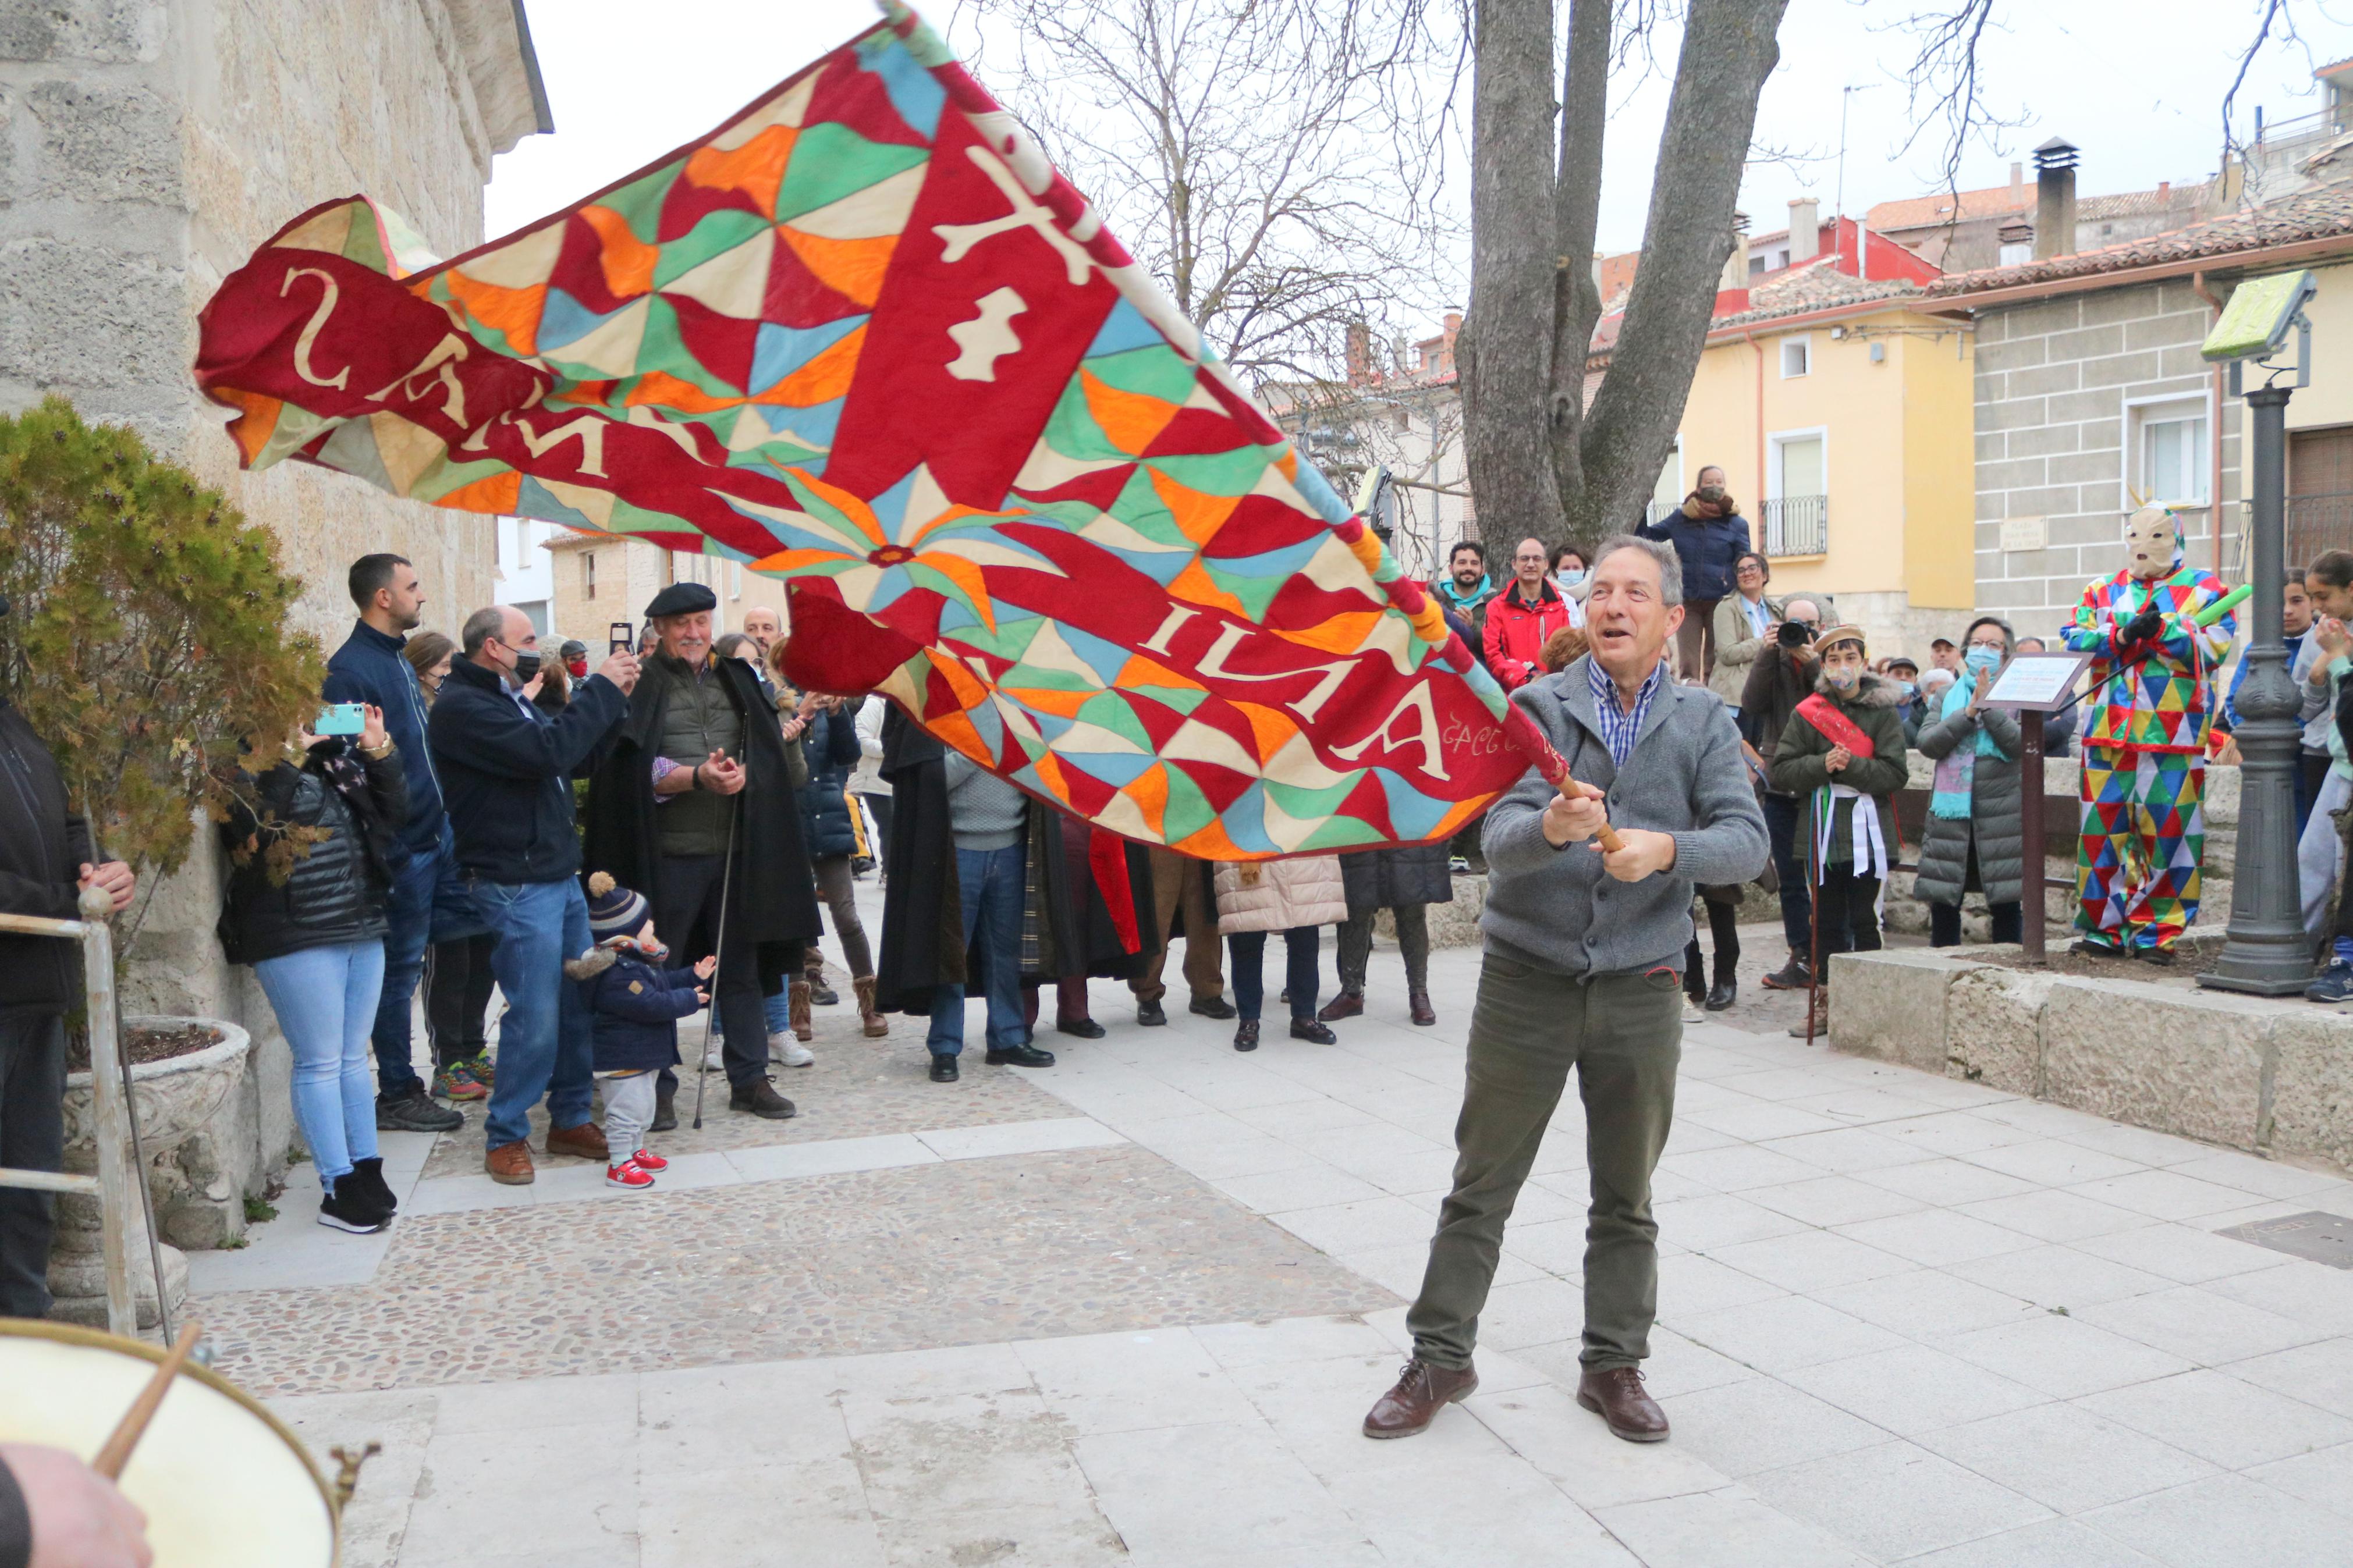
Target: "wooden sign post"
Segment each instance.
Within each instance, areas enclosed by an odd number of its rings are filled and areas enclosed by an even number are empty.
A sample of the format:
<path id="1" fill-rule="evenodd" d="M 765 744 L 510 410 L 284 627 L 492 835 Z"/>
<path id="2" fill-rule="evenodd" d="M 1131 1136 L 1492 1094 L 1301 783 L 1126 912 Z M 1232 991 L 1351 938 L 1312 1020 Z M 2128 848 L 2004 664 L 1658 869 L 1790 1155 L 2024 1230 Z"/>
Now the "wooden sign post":
<path id="1" fill-rule="evenodd" d="M 2026 961 L 2038 965 L 2046 963 L 2043 731 L 2046 715 L 2060 710 L 2073 700 L 2073 685 L 2092 656 L 2085 653 L 2017 656 L 2003 668 L 1985 700 L 1986 706 L 2013 710 L 2019 716 L 2021 732 L 2021 776 L 2023 859 L 2021 880 L 2021 939 Z"/>

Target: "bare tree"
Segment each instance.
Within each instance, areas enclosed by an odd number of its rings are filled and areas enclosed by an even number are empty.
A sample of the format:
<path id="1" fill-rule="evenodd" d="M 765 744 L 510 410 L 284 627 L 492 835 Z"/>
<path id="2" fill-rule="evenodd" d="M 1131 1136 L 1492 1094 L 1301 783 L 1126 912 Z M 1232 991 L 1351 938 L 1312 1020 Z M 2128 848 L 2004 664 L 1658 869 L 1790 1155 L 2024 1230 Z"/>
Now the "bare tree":
<path id="1" fill-rule="evenodd" d="M 1652 0 L 1626 0 L 1628 37 L 1620 37 L 1614 0 L 1567 0 L 1566 59 L 1556 100 L 1553 0 L 1474 0 L 1472 300 L 1461 346 L 1471 476 L 1485 531 L 1588 540 L 1637 521 L 1672 445 L 1713 311 L 1717 279 L 1733 245 L 1734 204 L 1753 134 L 1758 94 L 1778 60 L 1777 31 L 1788 0 L 1686 0 L 1680 52 L 1653 176 L 1642 254 L 1610 363 L 1588 411 L 1583 393 L 1588 348 L 1602 307 L 1588 265 L 1597 225 L 1610 68 L 1665 7 Z"/>
<path id="2" fill-rule="evenodd" d="M 1437 201 L 1443 160 L 1435 128 L 1448 93 L 1448 46 L 1422 0 L 976 0 L 981 60 L 1008 89 L 1008 105 L 1246 384 L 1335 378 L 1351 324 L 1379 326 L 1444 304 L 1446 219 Z"/>

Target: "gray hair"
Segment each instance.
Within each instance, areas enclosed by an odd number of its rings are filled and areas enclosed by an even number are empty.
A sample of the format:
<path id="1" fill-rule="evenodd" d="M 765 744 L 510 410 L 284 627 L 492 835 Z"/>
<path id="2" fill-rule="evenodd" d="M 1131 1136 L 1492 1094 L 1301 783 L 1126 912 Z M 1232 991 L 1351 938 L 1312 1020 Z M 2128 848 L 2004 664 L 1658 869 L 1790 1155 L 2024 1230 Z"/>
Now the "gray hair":
<path id="1" fill-rule="evenodd" d="M 1680 605 L 1683 601 L 1682 574 L 1679 558 L 1671 545 L 1641 538 L 1630 533 L 1618 533 L 1604 539 L 1596 549 L 1590 565 L 1597 572 L 1608 556 L 1621 551 L 1631 550 L 1646 552 L 1659 566 L 1662 603 L 1670 607 Z"/>
<path id="2" fill-rule="evenodd" d="M 1991 626 L 2001 633 L 2006 652 L 2014 652 L 2017 639 L 2011 625 L 2000 616 L 1984 615 L 1974 618 L 1964 632 L 1964 644 L 1981 626 Z"/>
<path id="3" fill-rule="evenodd" d="M 1794 595 L 1785 600 L 1784 608 L 1785 618 L 1795 618 L 1796 606 L 1802 604 L 1814 610 L 1818 619 L 1822 616 L 1821 603 L 1812 596 L 1804 595 Z"/>
<path id="4" fill-rule="evenodd" d="M 479 610 L 470 615 L 463 624 L 460 635 L 460 647 L 464 656 L 470 658 L 477 654 L 489 640 L 502 637 L 505 623 L 506 606 L 493 605 Z"/>

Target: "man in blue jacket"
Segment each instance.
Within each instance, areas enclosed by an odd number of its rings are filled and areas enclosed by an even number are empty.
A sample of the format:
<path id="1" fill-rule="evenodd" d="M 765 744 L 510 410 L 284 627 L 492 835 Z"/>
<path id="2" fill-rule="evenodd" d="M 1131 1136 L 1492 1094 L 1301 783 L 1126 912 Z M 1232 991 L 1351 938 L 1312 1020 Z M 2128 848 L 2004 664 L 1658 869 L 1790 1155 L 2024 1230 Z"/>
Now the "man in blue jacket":
<path id="1" fill-rule="evenodd" d="M 322 695 L 329 703 L 369 703 L 381 710 L 386 732 L 403 761 L 410 814 L 396 846 L 385 948 L 385 975 L 372 1037 L 378 1073 L 377 1128 L 389 1131 L 446 1131 L 463 1125 L 462 1114 L 434 1103 L 411 1058 L 411 1000 L 433 930 L 435 908 L 461 907 L 440 786 L 425 739 L 426 709 L 415 672 L 402 652 L 407 633 L 420 624 L 425 598 L 418 574 L 406 558 L 390 552 L 362 556 L 348 570 L 348 591 L 360 613 L 350 637 L 330 659 Z M 462 930 L 439 932 L 445 940 L 478 933 Z"/>
<path id="2" fill-rule="evenodd" d="M 565 982 L 563 965 L 592 946 L 570 781 L 589 772 L 601 748 L 628 717 L 627 694 L 638 679 L 638 659 L 627 652 L 610 655 L 595 675 L 575 686 L 564 710 L 548 716 L 519 694 L 539 668 L 537 636 L 528 617 L 509 605 L 475 611 L 463 626 L 459 651 L 430 713 L 427 733 L 442 784 L 459 866 L 482 918 L 499 938 L 492 968 L 510 1005 L 501 1023 L 496 1077 L 486 1119 L 485 1169 L 501 1184 L 529 1184 L 535 1173 L 526 1141 L 530 1109 L 546 1096 L 551 1118 L 546 1150 L 611 1163 L 605 1138 L 591 1118 L 592 1018 L 576 985 Z"/>

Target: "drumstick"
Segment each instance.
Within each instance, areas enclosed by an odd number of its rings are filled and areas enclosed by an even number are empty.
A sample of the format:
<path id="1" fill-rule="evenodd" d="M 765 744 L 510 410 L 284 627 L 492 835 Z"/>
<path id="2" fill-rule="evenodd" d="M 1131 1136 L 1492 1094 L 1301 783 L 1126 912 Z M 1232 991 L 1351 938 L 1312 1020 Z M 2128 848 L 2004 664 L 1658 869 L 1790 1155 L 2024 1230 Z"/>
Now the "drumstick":
<path id="1" fill-rule="evenodd" d="M 92 1464 L 93 1470 L 111 1480 L 118 1479 L 174 1379 L 178 1376 L 201 1336 L 197 1324 L 185 1323 L 175 1343 L 109 1437 Z"/>

